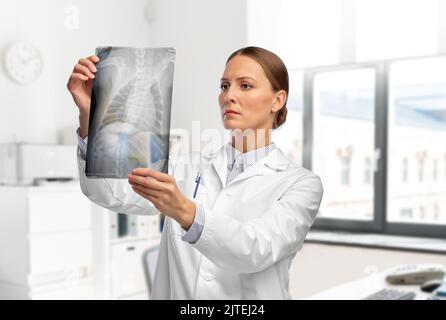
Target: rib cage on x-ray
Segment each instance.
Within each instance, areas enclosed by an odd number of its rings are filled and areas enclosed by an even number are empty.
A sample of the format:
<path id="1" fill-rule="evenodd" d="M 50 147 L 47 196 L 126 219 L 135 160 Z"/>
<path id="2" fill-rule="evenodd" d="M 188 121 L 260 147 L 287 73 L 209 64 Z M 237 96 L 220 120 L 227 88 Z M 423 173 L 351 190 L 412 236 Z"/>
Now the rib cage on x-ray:
<path id="1" fill-rule="evenodd" d="M 135 167 L 147 167 L 160 171 L 167 172 L 169 141 L 171 100 L 175 51 L 171 48 L 137 48 L 105 47 L 97 49 L 96 53 L 100 58 L 93 87 L 88 140 L 86 175 L 90 177 L 125 178 Z"/>

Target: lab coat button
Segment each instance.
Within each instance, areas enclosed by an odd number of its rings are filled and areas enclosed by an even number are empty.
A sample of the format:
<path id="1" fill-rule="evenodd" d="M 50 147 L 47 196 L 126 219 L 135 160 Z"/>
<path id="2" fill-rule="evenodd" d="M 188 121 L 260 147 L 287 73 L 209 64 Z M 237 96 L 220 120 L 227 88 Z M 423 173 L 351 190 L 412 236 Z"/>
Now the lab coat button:
<path id="1" fill-rule="evenodd" d="M 202 274 L 204 280 L 209 281 L 213 280 L 215 277 L 215 275 L 211 272 L 204 272 L 203 275 Z"/>

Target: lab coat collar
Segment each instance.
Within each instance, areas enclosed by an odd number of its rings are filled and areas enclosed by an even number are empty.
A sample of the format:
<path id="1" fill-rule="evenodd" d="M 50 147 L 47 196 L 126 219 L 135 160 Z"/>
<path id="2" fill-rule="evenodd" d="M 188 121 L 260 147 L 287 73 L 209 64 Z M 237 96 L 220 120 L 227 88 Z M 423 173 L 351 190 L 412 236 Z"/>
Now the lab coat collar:
<path id="1" fill-rule="evenodd" d="M 244 153 L 242 153 L 236 149 L 229 143 L 226 143 L 226 148 L 228 159 L 228 171 L 230 167 L 231 169 L 234 162 L 235 158 L 241 156 L 242 158 L 242 163 L 243 171 L 255 164 L 258 161 L 266 157 L 270 152 L 276 148 L 275 142 L 270 144 L 270 145 L 263 147 Z"/>
<path id="2" fill-rule="evenodd" d="M 268 155 L 240 174 L 229 184 L 231 184 L 237 181 L 243 180 L 253 176 L 270 174 L 276 171 L 282 171 L 287 169 L 291 162 L 277 146 Z M 227 171 L 227 158 L 226 145 L 223 145 L 220 149 L 213 153 L 206 156 L 214 168 L 221 182 L 222 186 L 225 186 Z"/>

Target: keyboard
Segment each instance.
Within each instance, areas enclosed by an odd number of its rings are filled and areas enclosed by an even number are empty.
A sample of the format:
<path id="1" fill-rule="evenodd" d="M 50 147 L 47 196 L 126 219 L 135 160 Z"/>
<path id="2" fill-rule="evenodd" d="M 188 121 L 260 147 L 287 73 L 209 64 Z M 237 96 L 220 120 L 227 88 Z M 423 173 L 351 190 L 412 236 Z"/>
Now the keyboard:
<path id="1" fill-rule="evenodd" d="M 412 300 L 416 297 L 416 293 L 411 291 L 406 291 L 391 289 L 382 289 L 362 299 L 363 300 Z"/>

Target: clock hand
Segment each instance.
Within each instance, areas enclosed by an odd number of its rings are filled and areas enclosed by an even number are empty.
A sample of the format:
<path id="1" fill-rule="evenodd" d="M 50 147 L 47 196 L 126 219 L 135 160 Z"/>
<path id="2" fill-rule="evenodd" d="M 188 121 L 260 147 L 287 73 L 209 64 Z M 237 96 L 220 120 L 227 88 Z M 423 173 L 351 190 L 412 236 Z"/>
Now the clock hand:
<path id="1" fill-rule="evenodd" d="M 33 59 L 38 57 L 38 55 L 34 55 L 26 59 L 22 60 L 22 62 L 26 64 L 30 61 L 33 60 Z"/>

